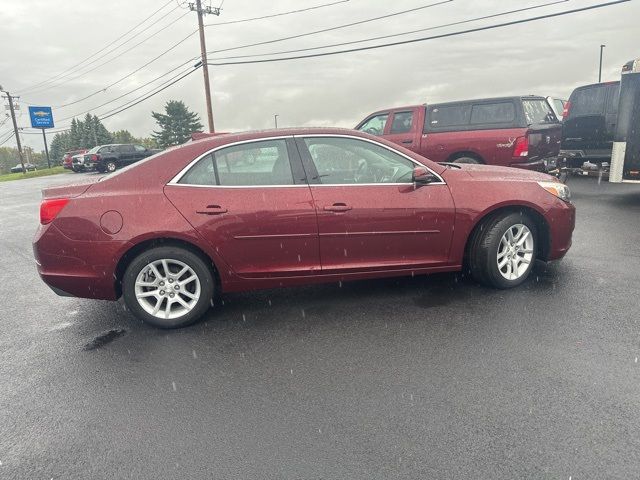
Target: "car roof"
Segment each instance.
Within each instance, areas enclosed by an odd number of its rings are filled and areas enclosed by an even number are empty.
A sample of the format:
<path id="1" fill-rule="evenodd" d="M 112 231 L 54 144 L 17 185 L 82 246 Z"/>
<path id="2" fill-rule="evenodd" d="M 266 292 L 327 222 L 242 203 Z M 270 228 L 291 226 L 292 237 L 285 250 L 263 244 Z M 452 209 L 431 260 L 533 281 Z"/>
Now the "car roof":
<path id="1" fill-rule="evenodd" d="M 230 133 L 223 135 L 206 137 L 187 143 L 191 145 L 196 144 L 207 144 L 212 148 L 230 143 L 235 143 L 247 140 L 252 140 L 265 139 L 298 135 L 346 135 L 370 138 L 370 135 L 352 129 L 331 127 L 299 127 L 297 128 L 284 128 L 248 131 L 235 133 Z"/>
<path id="2" fill-rule="evenodd" d="M 598 87 L 605 87 L 620 83 L 620 81 L 607 81 L 609 82 L 592 83 L 594 84 L 583 85 L 575 88 L 574 91 L 587 88 Z"/>

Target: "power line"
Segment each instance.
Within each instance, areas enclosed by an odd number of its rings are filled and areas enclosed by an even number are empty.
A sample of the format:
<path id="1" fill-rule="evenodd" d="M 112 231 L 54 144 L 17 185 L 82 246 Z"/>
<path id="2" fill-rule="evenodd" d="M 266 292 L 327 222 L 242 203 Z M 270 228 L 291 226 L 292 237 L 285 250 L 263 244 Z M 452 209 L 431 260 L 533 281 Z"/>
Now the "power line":
<path id="1" fill-rule="evenodd" d="M 242 23 L 265 19 L 271 18 L 304 12 L 327 7 L 343 3 L 349 2 L 351 0 L 341 0 L 328 3 L 326 3 L 306 8 L 288 11 L 272 14 L 255 17 L 248 18 L 214 23 L 210 24 L 206 24 L 205 27 L 213 26 L 214 27 L 232 24 Z"/>
<path id="2" fill-rule="evenodd" d="M 108 44 L 76 64 L 49 78 L 45 80 L 27 87 L 21 91 L 25 92 L 50 81 L 86 62 L 94 56 L 102 52 L 109 47 L 133 31 L 171 3 L 173 2 L 170 0 L 159 8 L 147 17 L 130 29 Z"/>
<path id="3" fill-rule="evenodd" d="M 550 14 L 481 27 L 460 31 L 426 37 L 370 46 L 327 52 L 305 55 L 258 60 L 251 60 L 236 62 L 220 62 L 208 63 L 212 66 L 221 66 L 251 64 L 265 63 L 296 60 L 319 57 L 330 56 L 402 45 L 456 36 L 471 33 L 488 30 L 545 19 L 596 9 L 628 2 L 632 0 L 617 0 L 609 2 Z"/>
<path id="4" fill-rule="evenodd" d="M 0 146 L 4 145 L 4 144 L 12 138 L 13 138 L 14 134 L 14 132 L 10 132 L 10 135 L 6 138 L 0 142 Z M 34 133 L 36 133 L 35 131 Z"/>
<path id="5" fill-rule="evenodd" d="M 156 24 L 151 24 L 124 42 L 100 56 L 97 57 L 92 61 L 83 66 L 80 70 L 76 71 L 72 71 L 55 80 L 52 85 L 48 85 L 31 91 L 30 94 L 34 94 L 63 86 L 76 79 L 84 76 L 114 61 L 119 59 L 125 54 L 133 50 L 147 41 L 173 25 L 183 18 L 188 12 L 162 27 L 153 33 L 132 46 L 99 64 L 87 70 L 81 71 L 81 70 L 94 64 L 105 57 L 116 51 Z M 158 20 L 162 20 L 179 8 L 176 7 Z"/>
<path id="6" fill-rule="evenodd" d="M 488 19 L 545 7 L 570 1 L 571 0 L 556 0 L 551 2 L 498 13 L 494 14 L 477 17 L 460 21 L 424 28 L 393 34 L 379 36 L 362 39 L 319 46 L 288 50 L 276 52 L 223 57 L 212 59 L 216 61 L 223 60 L 247 58 L 251 58 L 301 52 L 348 45 L 401 36 L 404 36 L 420 32 L 428 31 Z M 221 52 L 223 50 L 208 52 L 211 53 Z M 265 44 L 261 42 L 253 46 Z"/>
<path id="7" fill-rule="evenodd" d="M 103 92 L 130 77 L 171 51 L 199 31 L 195 29 L 187 36 L 170 47 L 159 55 L 155 57 L 140 67 L 132 71 L 110 84 L 92 93 L 72 102 L 56 106 L 56 108 L 61 108 L 79 103 Z M 233 24 L 253 21 L 268 18 L 293 14 L 326 7 L 347 2 L 351 0 L 342 0 L 314 6 L 303 9 L 298 9 L 260 17 L 253 17 L 227 22 L 223 22 L 215 25 Z M 193 57 L 176 68 L 176 69 L 198 59 L 199 57 Z"/>
<path id="8" fill-rule="evenodd" d="M 216 53 L 247 48 L 255 46 L 263 45 L 280 42 L 288 40 L 295 39 L 341 29 L 384 19 L 405 14 L 453 2 L 455 0 L 441 0 L 441 1 L 424 5 L 409 9 L 395 12 L 354 22 L 339 25 L 322 29 L 304 33 L 256 43 L 249 44 L 212 51 L 206 53 Z"/>

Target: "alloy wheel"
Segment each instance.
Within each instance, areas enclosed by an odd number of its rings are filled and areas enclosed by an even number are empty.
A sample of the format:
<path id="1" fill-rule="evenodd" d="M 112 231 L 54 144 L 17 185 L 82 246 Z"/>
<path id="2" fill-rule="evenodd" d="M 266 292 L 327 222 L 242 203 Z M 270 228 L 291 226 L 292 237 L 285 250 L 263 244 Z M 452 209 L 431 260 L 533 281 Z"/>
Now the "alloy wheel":
<path id="1" fill-rule="evenodd" d="M 515 224 L 507 229 L 500 241 L 497 252 L 497 265 L 500 273 L 506 280 L 516 280 L 523 276 L 527 271 L 533 259 L 534 247 L 534 243 L 533 234 L 527 226 L 522 224 Z"/>
<path id="2" fill-rule="evenodd" d="M 173 259 L 160 259 L 151 262 L 141 269 L 135 281 L 135 294 L 138 304 L 149 314 L 160 319 L 175 319 L 183 316 L 190 312 L 196 305 L 201 296 L 201 284 L 197 274 L 192 268 L 183 262 Z"/>

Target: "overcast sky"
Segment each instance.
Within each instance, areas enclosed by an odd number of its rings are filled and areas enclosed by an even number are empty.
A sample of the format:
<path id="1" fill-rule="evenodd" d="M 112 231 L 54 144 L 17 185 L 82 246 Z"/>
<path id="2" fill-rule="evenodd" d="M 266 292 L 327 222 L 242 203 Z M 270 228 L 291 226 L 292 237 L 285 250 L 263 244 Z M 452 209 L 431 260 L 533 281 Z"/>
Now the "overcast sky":
<path id="1" fill-rule="evenodd" d="M 640 55 L 640 2 L 635 0 L 621 5 L 492 30 L 369 51 L 293 61 L 210 68 L 216 129 L 223 132 L 273 127 L 275 113 L 280 126 L 334 125 L 352 127 L 369 112 L 391 106 L 513 94 L 535 94 L 567 97 L 577 85 L 597 82 L 599 45 L 606 44 L 603 69 L 603 80 L 618 80 L 621 64 Z M 178 1 L 154 0 L 22 0 L 4 1 L 0 13 L 0 85 L 21 97 L 20 127 L 29 127 L 26 102 L 53 106 L 57 126 L 68 126 L 70 116 L 83 116 L 88 109 L 99 116 L 133 100 L 195 63 L 195 61 L 154 83 L 148 82 L 200 54 L 197 33 L 146 67 L 113 86 L 104 88 L 137 69 L 197 29 L 197 16 Z M 381 20 L 271 44 L 211 54 L 210 58 L 259 54 L 312 47 L 400 33 L 546 3 L 554 0 L 453 0 L 443 4 Z M 213 51 L 300 34 L 435 3 L 439 0 L 351 0 L 322 8 L 261 20 L 206 27 L 207 50 Z M 103 121 L 110 130 L 126 129 L 137 136 L 148 136 L 156 126 L 150 111 L 160 111 L 167 100 L 182 100 L 206 122 L 202 72 L 198 71 L 141 104 Z M 224 0 L 221 17 L 206 16 L 206 23 L 228 22 L 326 4 L 336 0 Z M 361 46 L 446 33 L 598 4 L 606 0 L 569 0 L 544 8 L 352 46 Z M 148 27 L 144 32 L 116 50 L 92 55 L 166 4 L 157 14 L 115 44 L 110 49 Z M 87 61 L 64 76 L 35 88 L 28 88 L 72 67 L 89 57 Z M 41 151 L 41 136 L 22 134 L 23 142 Z M 129 52 L 123 52 L 167 25 L 165 29 Z M 90 98 L 66 107 L 56 107 L 98 92 Z M 0 127 L 0 140 L 9 131 L 10 121 Z M 139 87 L 137 91 L 101 107 L 97 107 Z"/>

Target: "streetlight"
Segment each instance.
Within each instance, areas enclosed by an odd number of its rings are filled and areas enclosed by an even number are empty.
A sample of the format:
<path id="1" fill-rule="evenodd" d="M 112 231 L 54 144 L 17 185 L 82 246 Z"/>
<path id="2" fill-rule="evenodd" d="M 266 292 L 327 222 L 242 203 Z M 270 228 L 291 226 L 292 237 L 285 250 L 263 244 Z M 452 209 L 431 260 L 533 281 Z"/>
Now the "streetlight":
<path id="1" fill-rule="evenodd" d="M 602 71 L 603 51 L 603 49 L 607 46 L 603 44 L 601 44 L 600 47 L 600 55 L 599 68 L 598 83 L 601 83 Z"/>
<path id="2" fill-rule="evenodd" d="M 278 127 L 278 116 L 280 115 L 276 114 L 274 116 L 275 129 L 279 128 Z"/>

